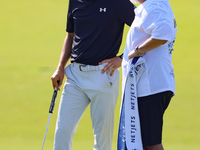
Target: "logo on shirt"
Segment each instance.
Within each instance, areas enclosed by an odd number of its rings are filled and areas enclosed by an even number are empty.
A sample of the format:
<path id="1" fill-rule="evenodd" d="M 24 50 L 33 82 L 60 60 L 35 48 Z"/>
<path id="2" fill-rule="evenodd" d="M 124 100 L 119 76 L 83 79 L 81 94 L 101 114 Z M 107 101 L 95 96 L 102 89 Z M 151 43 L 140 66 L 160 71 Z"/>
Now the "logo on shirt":
<path id="1" fill-rule="evenodd" d="M 172 54 L 173 49 L 174 51 L 173 45 L 174 47 L 175 37 L 174 40 L 169 43 L 168 46 L 169 54 Z"/>
<path id="2" fill-rule="evenodd" d="M 173 20 L 174 24 L 174 28 L 178 27 L 177 26 L 176 20 L 175 19 Z"/>
<path id="3" fill-rule="evenodd" d="M 106 12 L 106 8 L 100 8 L 100 12 Z"/>
<path id="4" fill-rule="evenodd" d="M 170 74 L 174 79 L 174 70 L 172 69 L 170 73 Z"/>

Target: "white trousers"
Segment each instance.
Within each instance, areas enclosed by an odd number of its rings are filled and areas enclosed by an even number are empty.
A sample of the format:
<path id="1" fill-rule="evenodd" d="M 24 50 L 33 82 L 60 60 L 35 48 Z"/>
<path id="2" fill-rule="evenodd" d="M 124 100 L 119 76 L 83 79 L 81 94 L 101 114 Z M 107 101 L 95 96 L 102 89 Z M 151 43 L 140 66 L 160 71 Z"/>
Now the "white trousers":
<path id="1" fill-rule="evenodd" d="M 98 66 L 79 66 L 82 65 L 77 63 L 73 63 L 65 68 L 65 71 L 67 78 L 61 98 L 57 120 L 55 135 L 54 144 L 54 150 L 72 150 L 73 135 L 75 134 L 78 123 L 88 105 L 90 104 L 90 110 L 93 130 L 94 138 L 94 146 L 93 150 L 112 150 L 113 129 L 114 123 L 114 111 L 116 104 L 118 95 L 119 85 L 119 69 L 116 70 L 113 76 L 105 73 L 102 75 L 101 71 L 105 64 Z"/>

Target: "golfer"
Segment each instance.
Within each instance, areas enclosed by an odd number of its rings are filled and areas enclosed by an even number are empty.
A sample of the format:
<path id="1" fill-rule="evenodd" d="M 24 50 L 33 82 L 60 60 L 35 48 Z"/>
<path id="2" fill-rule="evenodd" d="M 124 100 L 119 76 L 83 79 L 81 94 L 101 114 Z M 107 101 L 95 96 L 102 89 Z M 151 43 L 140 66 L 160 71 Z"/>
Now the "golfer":
<path id="1" fill-rule="evenodd" d="M 126 134 L 123 136 L 119 134 L 118 145 L 119 150 L 125 149 L 132 150 L 163 150 L 162 137 L 163 115 L 168 106 L 172 97 L 175 93 L 175 89 L 174 68 L 172 64 L 172 55 L 177 29 L 175 18 L 168 0 L 131 0 L 135 3 L 141 3 L 135 10 L 135 18 L 133 23 L 130 28 L 127 38 L 122 65 L 123 73 L 123 89 L 125 89 L 123 103 L 126 109 L 124 110 L 125 116 L 125 126 Z M 138 110 L 138 114 L 140 126 L 137 126 L 137 113 L 134 114 L 130 113 L 137 109 Z M 133 101 L 136 97 L 138 101 Z M 130 110 L 128 108 L 130 102 Z M 125 141 L 125 145 L 121 144 Z M 136 131 L 141 130 L 141 133 Z M 139 105 L 135 105 L 135 102 Z M 133 94 L 137 93 L 137 95 Z"/>
<path id="2" fill-rule="evenodd" d="M 64 87 L 60 103 L 55 134 L 54 146 L 54 150 L 71 150 L 72 148 L 73 137 L 80 119 L 88 105 L 90 104 L 90 109 L 94 139 L 94 146 L 93 150 L 112 150 L 113 129 L 114 121 L 114 111 L 118 95 L 119 79 L 119 71 L 117 68 L 121 66 L 122 59 L 117 56 L 121 44 L 124 26 L 126 24 L 130 26 L 134 19 L 134 5 L 128 0 L 69 0 L 69 4 L 67 22 L 67 35 L 65 39 L 57 69 L 51 78 L 52 80 L 53 87 L 57 87 L 59 91 L 65 74 L 67 78 Z M 65 67 L 71 57 L 71 64 Z M 61 82 L 57 85 L 58 80 Z M 87 127 L 85 130 L 89 130 Z"/>

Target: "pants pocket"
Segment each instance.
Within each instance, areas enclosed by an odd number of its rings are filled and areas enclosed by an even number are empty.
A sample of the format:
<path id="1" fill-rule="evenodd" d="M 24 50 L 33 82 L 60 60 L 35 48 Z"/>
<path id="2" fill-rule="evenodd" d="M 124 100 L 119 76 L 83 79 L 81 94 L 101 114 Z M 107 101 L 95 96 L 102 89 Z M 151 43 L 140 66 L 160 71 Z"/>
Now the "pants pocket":
<path id="1" fill-rule="evenodd" d="M 111 72 L 107 73 L 107 77 L 109 81 L 111 86 L 113 85 L 118 78 L 119 74 L 119 69 L 116 69 L 113 75 L 111 76 L 110 77 L 110 73 Z"/>

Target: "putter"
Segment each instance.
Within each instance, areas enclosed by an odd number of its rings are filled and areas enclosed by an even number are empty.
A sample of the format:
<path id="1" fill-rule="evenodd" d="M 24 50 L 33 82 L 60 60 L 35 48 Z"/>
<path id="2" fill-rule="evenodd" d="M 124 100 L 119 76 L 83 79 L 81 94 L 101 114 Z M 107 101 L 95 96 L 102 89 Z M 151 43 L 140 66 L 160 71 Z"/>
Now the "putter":
<path id="1" fill-rule="evenodd" d="M 54 90 L 51 102 L 49 110 L 49 117 L 46 130 L 43 142 L 42 149 L 40 150 L 43 150 L 44 145 L 47 133 L 48 129 L 51 116 L 51 115 L 53 112 L 54 107 L 56 99 L 57 94 L 57 90 L 58 91 L 56 87 L 55 86 Z M 57 82 L 59 86 L 59 81 L 57 81 Z"/>

